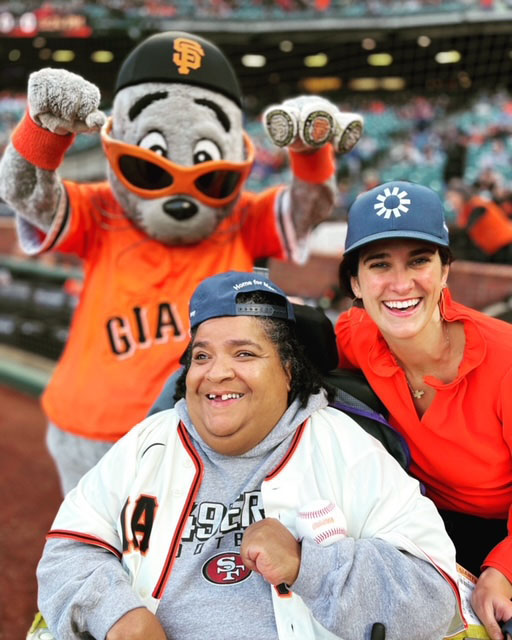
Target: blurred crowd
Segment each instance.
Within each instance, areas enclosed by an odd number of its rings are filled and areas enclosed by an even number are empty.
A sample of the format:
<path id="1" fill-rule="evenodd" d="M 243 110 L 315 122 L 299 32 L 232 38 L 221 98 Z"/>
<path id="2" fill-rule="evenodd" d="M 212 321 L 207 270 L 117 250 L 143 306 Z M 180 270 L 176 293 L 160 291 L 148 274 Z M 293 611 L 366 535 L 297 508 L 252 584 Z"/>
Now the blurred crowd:
<path id="1" fill-rule="evenodd" d="M 0 11 L 7 10 L 15 14 L 33 11 L 47 10 L 53 8 L 59 12 L 80 13 L 89 17 L 93 20 L 106 16 L 124 18 L 148 18 L 153 17 L 180 18 L 199 17 L 239 19 L 243 20 L 288 17 L 293 13 L 297 18 L 323 14 L 332 17 L 360 17 L 380 15 L 398 15 L 422 12 L 460 11 L 479 9 L 498 12 L 510 7 L 509 0 L 197 0 L 193 3 L 188 0 L 100 0 L 93 3 L 88 0 L 54 0 L 42 3 L 36 0 L 26 0 L 15 2 L 0 2 Z"/>
<path id="2" fill-rule="evenodd" d="M 444 195 L 453 178 L 461 180 L 471 189 L 484 196 L 502 201 L 508 199 L 508 187 L 512 181 L 512 99 L 508 94 L 499 92 L 493 95 L 481 94 L 463 105 L 458 105 L 447 95 L 430 98 L 416 96 L 394 103 L 378 99 L 370 99 L 348 104 L 338 103 L 341 109 L 360 112 L 365 118 L 365 134 L 352 152 L 341 159 L 338 172 L 339 195 L 336 216 L 342 219 L 356 194 L 381 182 L 397 179 L 404 179 L 424 184 Z M 251 176 L 251 186 L 275 184 L 287 178 L 288 167 L 286 153 L 272 147 L 265 135 L 259 121 L 249 121 L 246 126 L 258 147 L 255 167 Z M 451 203 L 447 202 L 447 216 L 450 224 L 455 224 L 457 215 Z"/>
<path id="3" fill-rule="evenodd" d="M 492 95 L 485 93 L 461 104 L 445 94 L 436 97 L 412 96 L 391 101 L 377 98 L 351 99 L 350 104 L 338 100 L 337 105 L 343 110 L 360 112 L 365 118 L 365 134 L 353 151 L 338 161 L 338 196 L 334 218 L 344 220 L 347 210 L 357 193 L 383 182 L 395 179 L 409 180 L 429 186 L 445 197 L 446 211 L 456 250 L 469 259 L 512 263 L 512 254 L 491 247 L 478 245 L 478 235 L 491 219 L 499 226 L 482 231 L 501 238 L 498 243 L 512 243 L 512 109 L 512 97 L 503 91 Z M 248 183 L 248 189 L 257 191 L 290 179 L 287 151 L 273 146 L 265 134 L 260 119 L 247 117 L 245 126 L 256 145 L 256 161 Z M 6 145 L 13 127 L 23 114 L 26 102 L 24 95 L 4 92 L 0 94 L 0 154 Z M 478 220 L 467 212 L 475 197 L 494 203 L 499 209 L 502 220 L 497 219 L 497 209 Z M 99 136 L 79 136 L 69 155 L 100 144 Z"/>

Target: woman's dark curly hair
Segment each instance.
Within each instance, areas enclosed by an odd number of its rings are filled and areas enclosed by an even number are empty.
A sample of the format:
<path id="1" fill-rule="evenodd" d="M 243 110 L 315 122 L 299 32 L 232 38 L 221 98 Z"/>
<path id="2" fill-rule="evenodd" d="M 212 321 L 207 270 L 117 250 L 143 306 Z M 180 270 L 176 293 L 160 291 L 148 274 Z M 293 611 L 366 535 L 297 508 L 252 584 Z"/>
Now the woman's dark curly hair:
<path id="1" fill-rule="evenodd" d="M 294 323 L 289 321 L 270 317 L 254 317 L 259 321 L 268 339 L 276 346 L 283 368 L 289 366 L 291 387 L 288 396 L 288 406 L 298 397 L 302 407 L 306 406 L 310 396 L 317 393 L 323 388 L 326 392 L 329 400 L 333 399 L 334 393 L 330 386 L 323 381 L 321 374 L 305 355 L 304 348 L 297 338 Z M 197 327 L 191 331 L 191 340 L 183 357 L 184 370 L 178 379 L 174 399 L 178 400 L 185 397 L 186 389 L 186 376 L 191 365 L 192 353 L 192 346 L 197 331 Z M 272 293 L 254 292 L 252 293 L 241 293 L 237 298 L 236 303 L 275 304 Z"/>
<path id="2" fill-rule="evenodd" d="M 352 289 L 351 281 L 351 277 L 358 275 L 358 270 L 360 251 L 358 248 L 343 257 L 339 266 L 339 282 L 341 290 L 348 296 L 355 300 L 356 297 Z M 449 247 L 439 246 L 435 246 L 439 254 L 442 265 L 449 265 L 453 262 L 454 257 Z"/>

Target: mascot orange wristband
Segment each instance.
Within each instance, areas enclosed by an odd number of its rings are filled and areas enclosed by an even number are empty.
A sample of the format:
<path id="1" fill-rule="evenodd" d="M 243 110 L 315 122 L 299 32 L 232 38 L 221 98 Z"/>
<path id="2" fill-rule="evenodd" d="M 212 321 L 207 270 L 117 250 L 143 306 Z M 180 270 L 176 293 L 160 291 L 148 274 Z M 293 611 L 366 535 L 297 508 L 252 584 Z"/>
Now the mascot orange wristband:
<path id="1" fill-rule="evenodd" d="M 334 155 L 334 151 L 331 144 L 328 144 L 323 147 L 311 153 L 302 153 L 290 150 L 289 154 L 292 171 L 294 175 L 305 182 L 314 183 L 321 183 L 330 179 L 335 173 L 336 168 Z"/>
<path id="2" fill-rule="evenodd" d="M 41 169 L 48 170 L 54 170 L 59 167 L 67 150 L 75 140 L 76 134 L 58 135 L 37 125 L 27 111 L 24 117 L 14 131 L 11 139 L 14 147 L 27 161 Z"/>

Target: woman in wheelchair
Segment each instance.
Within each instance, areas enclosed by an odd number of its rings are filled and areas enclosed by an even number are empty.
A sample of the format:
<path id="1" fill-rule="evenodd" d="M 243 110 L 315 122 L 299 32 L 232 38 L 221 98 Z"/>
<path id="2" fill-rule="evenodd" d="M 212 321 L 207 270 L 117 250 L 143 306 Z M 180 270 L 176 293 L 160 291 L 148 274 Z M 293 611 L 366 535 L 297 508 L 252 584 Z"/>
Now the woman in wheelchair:
<path id="1" fill-rule="evenodd" d="M 284 292 L 268 279 L 250 273 L 228 272 L 203 280 L 190 301 L 191 340 L 184 357 L 184 370 L 177 383 L 176 406 L 148 417 L 121 439 L 66 497 L 53 524 L 38 569 L 40 607 L 55 638 L 104 638 L 108 640 L 148 640 L 218 638 L 384 640 L 384 628 L 390 639 L 438 640 L 463 630 L 456 579 L 455 549 L 432 502 L 420 493 L 418 485 L 379 445 L 342 412 L 327 406 L 331 393 L 297 341 L 295 313 Z M 310 525 L 302 527 L 297 517 L 306 510 Z M 327 510 L 318 509 L 318 500 L 326 500 Z"/>

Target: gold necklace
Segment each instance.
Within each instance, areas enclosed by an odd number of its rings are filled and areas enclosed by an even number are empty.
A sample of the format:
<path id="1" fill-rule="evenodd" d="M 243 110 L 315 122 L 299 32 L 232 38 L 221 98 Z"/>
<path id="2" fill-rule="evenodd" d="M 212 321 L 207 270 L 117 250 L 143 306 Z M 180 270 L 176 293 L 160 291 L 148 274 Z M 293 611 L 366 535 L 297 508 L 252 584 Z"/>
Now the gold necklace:
<path id="1" fill-rule="evenodd" d="M 420 389 L 414 389 L 410 383 L 407 377 L 408 376 L 405 376 L 408 385 L 412 394 L 415 399 L 421 399 L 425 393 L 425 391 Z"/>
<path id="2" fill-rule="evenodd" d="M 406 381 L 413 397 L 419 400 L 425 395 L 425 390 L 421 389 L 417 389 L 412 386 L 409 380 L 404 368 L 402 367 Z M 443 323 L 443 331 L 445 338 L 445 343 L 449 352 L 451 348 L 450 336 L 449 335 L 447 324 L 444 320 Z"/>

